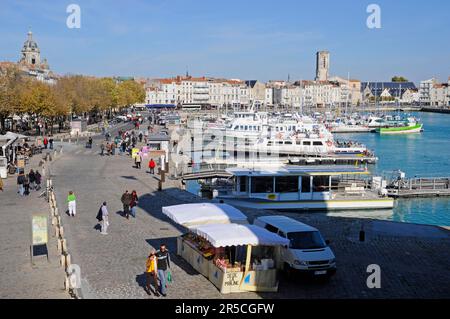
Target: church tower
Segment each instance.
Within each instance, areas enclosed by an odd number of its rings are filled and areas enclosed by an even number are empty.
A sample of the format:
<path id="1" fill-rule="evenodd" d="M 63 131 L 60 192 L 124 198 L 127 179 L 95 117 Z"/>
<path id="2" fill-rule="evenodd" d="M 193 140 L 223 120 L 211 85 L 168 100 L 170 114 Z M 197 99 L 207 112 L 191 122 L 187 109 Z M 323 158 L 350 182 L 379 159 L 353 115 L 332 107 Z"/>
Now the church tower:
<path id="1" fill-rule="evenodd" d="M 327 51 L 319 51 L 318 53 L 317 51 L 316 70 L 316 81 L 327 81 L 329 76 L 330 58 L 330 53 Z"/>
<path id="2" fill-rule="evenodd" d="M 33 39 L 33 36 L 31 31 L 28 32 L 28 37 L 23 46 L 21 53 L 22 54 L 21 59 L 19 63 L 27 66 L 33 68 L 40 68 L 41 66 L 41 61 L 40 52 L 39 48 L 37 44 Z"/>

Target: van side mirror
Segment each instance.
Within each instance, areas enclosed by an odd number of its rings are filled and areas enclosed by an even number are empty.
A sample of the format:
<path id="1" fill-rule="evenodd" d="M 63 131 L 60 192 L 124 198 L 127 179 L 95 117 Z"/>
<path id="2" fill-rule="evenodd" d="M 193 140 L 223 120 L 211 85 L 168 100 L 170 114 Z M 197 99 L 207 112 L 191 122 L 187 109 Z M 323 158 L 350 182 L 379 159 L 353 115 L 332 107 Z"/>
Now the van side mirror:
<path id="1" fill-rule="evenodd" d="M 327 240 L 325 241 L 326 245 L 330 245 L 331 241 L 330 243 L 330 240 Z"/>

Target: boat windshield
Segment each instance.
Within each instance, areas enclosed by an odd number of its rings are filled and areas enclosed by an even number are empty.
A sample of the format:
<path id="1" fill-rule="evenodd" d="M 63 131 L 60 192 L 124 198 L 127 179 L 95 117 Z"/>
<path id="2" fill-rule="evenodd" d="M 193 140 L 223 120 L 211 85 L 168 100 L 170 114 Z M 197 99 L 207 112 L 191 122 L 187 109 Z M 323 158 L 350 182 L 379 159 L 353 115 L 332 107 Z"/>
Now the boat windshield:
<path id="1" fill-rule="evenodd" d="M 308 232 L 292 232 L 287 234 L 288 239 L 290 240 L 290 244 L 289 248 L 294 249 L 321 249 L 326 247 L 326 244 L 323 239 L 319 231 L 310 231 Z"/>

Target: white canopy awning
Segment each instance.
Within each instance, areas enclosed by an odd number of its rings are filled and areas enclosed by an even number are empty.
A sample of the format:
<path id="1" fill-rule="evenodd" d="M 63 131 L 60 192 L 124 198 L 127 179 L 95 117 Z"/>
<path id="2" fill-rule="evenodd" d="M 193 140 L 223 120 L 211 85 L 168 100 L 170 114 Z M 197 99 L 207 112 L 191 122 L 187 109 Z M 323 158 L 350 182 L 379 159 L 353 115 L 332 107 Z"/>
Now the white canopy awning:
<path id="1" fill-rule="evenodd" d="M 11 132 L 7 132 L 6 134 L 2 135 L 0 135 L 0 140 L 5 140 L 22 139 L 29 139 L 29 137 L 24 135 L 19 134 Z"/>
<path id="2" fill-rule="evenodd" d="M 186 204 L 173 206 L 163 207 L 162 212 L 172 220 L 177 223 L 188 228 L 195 226 L 209 224 L 225 224 L 229 223 L 246 224 L 248 223 L 247 217 L 239 210 L 227 204 L 199 203 L 197 204 Z"/>
<path id="3" fill-rule="evenodd" d="M 258 226 L 252 225 L 224 224 L 217 224 L 213 225 L 206 225 L 197 227 L 193 232 L 209 241 L 214 247 L 240 246 L 247 245 L 257 246 L 260 245 L 270 246 L 289 245 L 289 240 Z"/>

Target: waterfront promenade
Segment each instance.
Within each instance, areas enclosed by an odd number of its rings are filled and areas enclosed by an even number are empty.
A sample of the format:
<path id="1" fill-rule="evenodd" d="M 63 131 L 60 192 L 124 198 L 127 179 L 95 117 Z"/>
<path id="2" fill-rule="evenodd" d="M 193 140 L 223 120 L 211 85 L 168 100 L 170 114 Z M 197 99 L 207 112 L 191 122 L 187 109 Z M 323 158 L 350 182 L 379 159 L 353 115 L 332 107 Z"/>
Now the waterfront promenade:
<path id="1" fill-rule="evenodd" d="M 448 298 L 450 294 L 450 272 L 448 268 L 450 257 L 450 231 L 432 226 L 420 226 L 342 217 L 331 217 L 320 214 L 288 214 L 292 217 L 318 227 L 329 241 L 338 259 L 338 272 L 329 283 L 309 283 L 285 280 L 282 276 L 278 293 L 244 293 L 224 296 L 205 278 L 196 272 L 184 261 L 175 255 L 176 239 L 183 231 L 168 220 L 161 212 L 162 206 L 201 201 L 198 197 L 176 188 L 176 183 L 169 180 L 162 192 L 157 191 L 158 179 L 145 173 L 146 162 L 141 170 L 133 168 L 133 161 L 126 156 L 100 157 L 98 147 L 87 149 L 81 144 L 63 144 L 63 155 L 52 163 L 52 172 L 60 212 L 65 212 L 65 200 L 69 190 L 73 190 L 77 196 L 77 218 L 62 216 L 69 250 L 72 256 L 72 262 L 81 266 L 82 286 L 80 297 L 85 298 L 151 298 L 143 290 L 145 261 L 147 255 L 152 247 L 158 248 L 161 243 L 167 243 L 172 253 L 174 283 L 169 286 L 168 297 L 178 299 L 203 298 Z M 121 216 L 120 196 L 125 190 L 135 190 L 141 196 L 136 218 L 128 220 Z M 109 236 L 101 236 L 97 228 L 96 214 L 102 201 L 107 201 L 110 214 Z M 382 271 L 382 289 L 367 289 L 367 265 L 379 264 Z M 367 242 L 360 243 L 357 238 L 363 221 L 366 232 Z M 268 212 L 245 210 L 250 219 L 262 214 L 273 214 Z"/>

